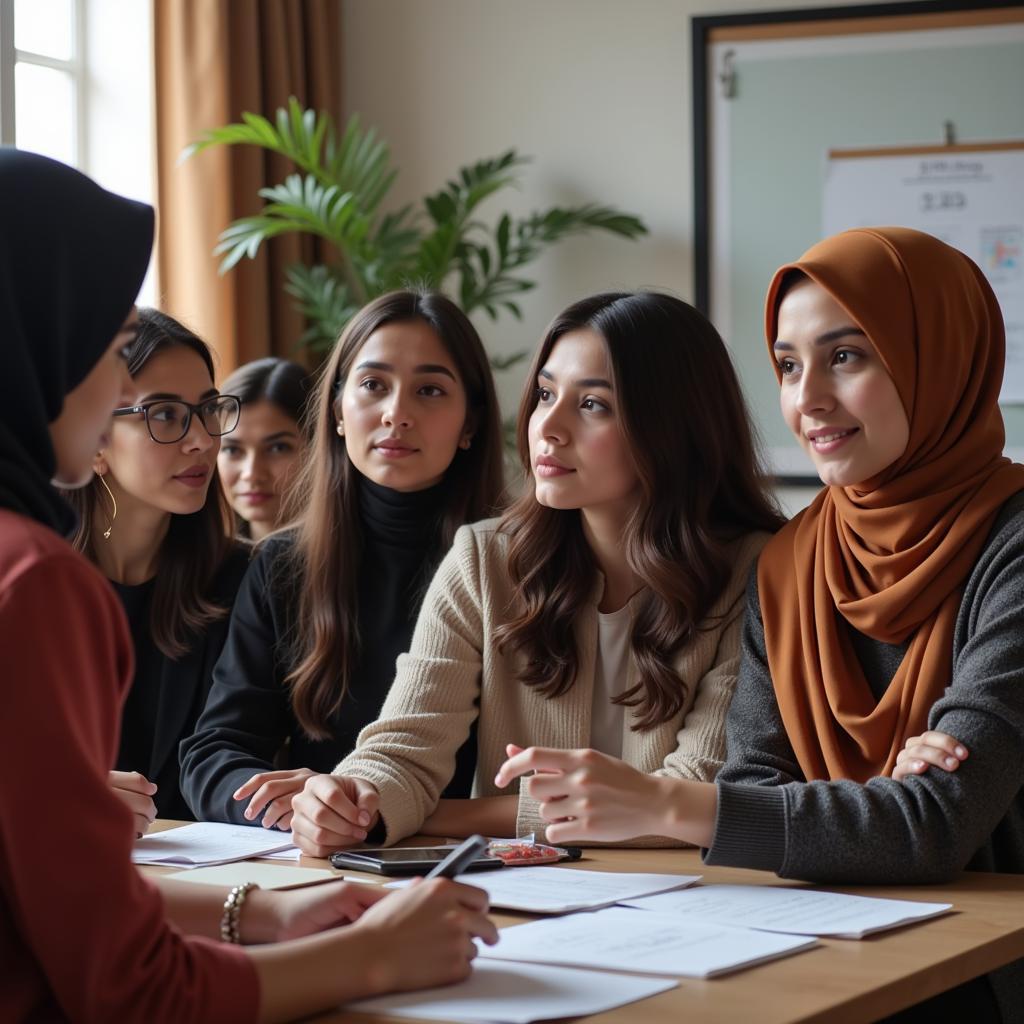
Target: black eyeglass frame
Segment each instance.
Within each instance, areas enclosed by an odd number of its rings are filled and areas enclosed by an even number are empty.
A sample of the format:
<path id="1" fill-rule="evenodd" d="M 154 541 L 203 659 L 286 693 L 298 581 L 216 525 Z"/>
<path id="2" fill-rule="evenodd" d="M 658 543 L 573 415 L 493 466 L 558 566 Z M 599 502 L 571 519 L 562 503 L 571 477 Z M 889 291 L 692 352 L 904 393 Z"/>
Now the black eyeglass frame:
<path id="1" fill-rule="evenodd" d="M 240 416 L 241 401 L 237 396 L 218 394 L 197 405 L 192 404 L 180 399 L 158 399 L 135 406 L 118 408 L 113 411 L 113 417 L 141 414 L 144 418 L 151 439 L 157 444 L 176 444 L 188 435 L 194 415 L 211 437 L 221 437 L 231 432 L 237 427 Z M 149 419 L 149 411 L 152 407 L 173 404 L 186 407 L 187 411 L 182 432 L 179 437 L 172 440 L 161 440 L 154 435 Z M 220 402 L 226 399 L 234 401 L 235 418 L 230 428 L 217 432 L 211 431 L 203 418 L 202 409 L 213 402 Z"/>

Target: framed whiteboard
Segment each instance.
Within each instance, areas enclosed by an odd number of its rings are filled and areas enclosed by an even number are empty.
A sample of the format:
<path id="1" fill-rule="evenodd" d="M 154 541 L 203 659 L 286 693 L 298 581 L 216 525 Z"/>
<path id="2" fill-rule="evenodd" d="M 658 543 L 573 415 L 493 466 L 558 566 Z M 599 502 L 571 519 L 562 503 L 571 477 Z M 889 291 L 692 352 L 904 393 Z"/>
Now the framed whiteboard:
<path id="1" fill-rule="evenodd" d="M 931 150 L 941 147 L 947 121 L 966 150 L 979 141 L 1016 143 L 1024 137 L 1024 4 L 992 0 L 972 3 L 929 1 L 693 18 L 696 294 L 698 305 L 713 321 L 731 347 L 754 419 L 778 477 L 798 484 L 816 481 L 811 463 L 787 432 L 778 410 L 778 388 L 763 338 L 763 300 L 774 269 L 798 256 L 827 233 L 822 216 L 831 153 L 921 146 Z M 1024 456 L 1024 407 L 1004 406 L 1008 454 Z"/>

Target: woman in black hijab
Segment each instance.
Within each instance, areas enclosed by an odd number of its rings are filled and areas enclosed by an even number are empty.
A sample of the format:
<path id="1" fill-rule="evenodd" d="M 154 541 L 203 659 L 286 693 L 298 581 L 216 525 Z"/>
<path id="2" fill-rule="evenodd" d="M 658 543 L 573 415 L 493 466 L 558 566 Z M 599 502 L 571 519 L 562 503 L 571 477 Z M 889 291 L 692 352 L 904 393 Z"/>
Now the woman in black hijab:
<path id="1" fill-rule="evenodd" d="M 152 209 L 107 193 L 81 174 L 46 158 L 0 148 L 0 478 L 0 648 L 8 728 L 0 746 L 0 991 L 4 992 L 5 1020 L 271 1021 L 289 1019 L 376 992 L 450 982 L 468 974 L 475 934 L 495 941 L 481 891 L 450 883 L 422 885 L 382 900 L 374 887 L 340 883 L 287 894 L 257 890 L 225 902 L 218 890 L 161 880 L 160 888 L 138 875 L 129 858 L 135 830 L 130 810 L 110 791 L 106 777 L 117 750 L 120 706 L 133 670 L 129 634 L 120 604 L 102 575 L 62 539 L 75 519 L 51 485 L 83 486 L 128 381 L 124 357 L 134 332 L 133 301 L 146 269 L 153 231 Z M 304 941 L 243 949 L 234 943 L 298 938 L 331 929 Z"/>

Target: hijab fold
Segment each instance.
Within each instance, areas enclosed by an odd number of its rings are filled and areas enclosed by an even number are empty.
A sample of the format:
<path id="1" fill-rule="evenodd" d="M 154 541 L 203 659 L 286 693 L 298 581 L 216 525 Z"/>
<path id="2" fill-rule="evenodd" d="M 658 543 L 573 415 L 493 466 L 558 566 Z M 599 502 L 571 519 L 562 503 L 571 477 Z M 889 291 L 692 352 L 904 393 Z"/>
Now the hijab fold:
<path id="1" fill-rule="evenodd" d="M 865 779 L 890 772 L 907 738 L 926 729 L 929 710 L 951 682 L 954 627 L 964 586 L 1004 501 L 1024 487 L 1024 468 L 1003 457 L 1004 429 L 998 402 L 1005 356 L 1005 331 L 997 301 L 979 268 L 967 256 L 929 235 L 903 228 L 854 229 L 825 240 L 776 273 L 767 295 L 766 330 L 769 351 L 777 337 L 778 306 L 793 272 L 800 272 L 828 291 L 867 335 L 893 380 L 909 420 L 909 441 L 903 455 L 878 476 L 855 487 L 830 487 L 768 543 L 759 562 L 758 579 L 769 666 L 782 718 L 806 779 Z M 849 635 L 849 627 L 886 644 L 909 644 L 905 657 L 881 700 L 876 700 L 862 670 Z"/>
<path id="2" fill-rule="evenodd" d="M 50 483 L 57 467 L 48 427 L 61 413 L 66 395 L 77 387 L 107 350 L 130 311 L 147 269 L 153 236 L 152 208 L 107 192 L 78 171 L 42 156 L 4 147 L 0 149 L 0 403 L 0 507 L 17 511 L 64 533 L 74 524 L 74 515 Z"/>

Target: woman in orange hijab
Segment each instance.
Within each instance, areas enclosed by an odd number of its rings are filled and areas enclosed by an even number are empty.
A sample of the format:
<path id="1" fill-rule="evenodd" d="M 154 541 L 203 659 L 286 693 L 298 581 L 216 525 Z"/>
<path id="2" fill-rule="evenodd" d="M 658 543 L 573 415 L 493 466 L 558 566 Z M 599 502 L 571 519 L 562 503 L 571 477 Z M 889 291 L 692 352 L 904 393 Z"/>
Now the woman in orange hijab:
<path id="1" fill-rule="evenodd" d="M 837 883 L 935 883 L 966 869 L 1024 873 L 1024 467 L 1003 458 L 1004 432 L 998 401 L 1005 357 L 1005 332 L 996 299 L 978 267 L 960 252 L 921 232 L 898 228 L 851 230 L 828 239 L 776 273 L 767 295 L 766 334 L 778 378 L 783 416 L 827 485 L 812 504 L 767 544 L 750 583 L 740 677 L 728 720 L 728 761 L 714 784 L 645 776 L 592 751 L 529 750 L 513 755 L 498 773 L 500 785 L 532 769 L 544 772 L 524 782 L 547 818 L 549 841 L 619 840 L 653 832 L 705 846 L 707 863 L 773 870 L 782 876 Z M 1017 962 L 963 992 L 974 1019 L 1024 1021 L 1024 962 Z M 961 746 L 955 773 L 934 769 L 944 743 Z M 941 1009 L 961 1005 L 947 992 Z"/>

